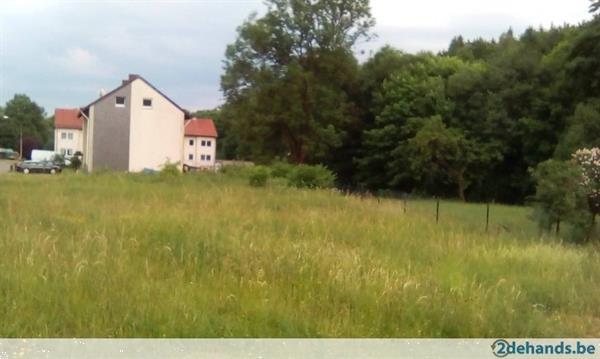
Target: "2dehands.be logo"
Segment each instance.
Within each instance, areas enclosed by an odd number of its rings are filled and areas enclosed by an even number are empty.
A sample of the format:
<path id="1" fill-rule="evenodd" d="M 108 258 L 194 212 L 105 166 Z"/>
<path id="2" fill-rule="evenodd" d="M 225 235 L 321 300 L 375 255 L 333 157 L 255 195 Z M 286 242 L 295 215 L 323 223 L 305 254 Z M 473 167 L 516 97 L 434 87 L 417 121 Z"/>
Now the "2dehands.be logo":
<path id="1" fill-rule="evenodd" d="M 579 341 L 569 344 L 562 340 L 556 344 L 535 344 L 529 341 L 525 341 L 520 343 L 514 340 L 510 341 L 503 339 L 497 339 L 491 346 L 493 354 L 497 357 L 501 358 L 506 357 L 509 355 L 592 355 L 596 354 L 596 348 L 594 344 L 584 343 Z"/>

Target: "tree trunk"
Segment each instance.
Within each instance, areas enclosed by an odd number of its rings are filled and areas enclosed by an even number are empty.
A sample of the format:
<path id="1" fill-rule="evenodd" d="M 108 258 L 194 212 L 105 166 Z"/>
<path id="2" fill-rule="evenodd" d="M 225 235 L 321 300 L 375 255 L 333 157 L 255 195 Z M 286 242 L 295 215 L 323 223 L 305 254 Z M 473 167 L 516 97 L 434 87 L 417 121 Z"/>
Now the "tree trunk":
<path id="1" fill-rule="evenodd" d="M 467 185 L 467 184 L 464 178 L 464 171 L 460 171 L 458 174 L 457 179 L 457 183 L 458 195 L 461 200 L 461 201 L 466 202 L 464 191 L 465 192 Z"/>
<path id="2" fill-rule="evenodd" d="M 292 162 L 296 164 L 300 164 L 304 163 L 306 155 L 301 141 L 296 138 L 285 125 L 284 132 L 285 142 L 286 142 Z"/>

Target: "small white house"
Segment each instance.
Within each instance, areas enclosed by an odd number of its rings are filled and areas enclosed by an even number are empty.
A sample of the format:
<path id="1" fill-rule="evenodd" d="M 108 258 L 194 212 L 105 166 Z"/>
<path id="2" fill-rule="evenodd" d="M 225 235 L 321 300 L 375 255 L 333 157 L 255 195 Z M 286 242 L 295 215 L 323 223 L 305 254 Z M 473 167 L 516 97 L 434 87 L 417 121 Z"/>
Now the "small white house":
<path id="1" fill-rule="evenodd" d="M 54 147 L 54 152 L 62 155 L 68 158 L 73 156 L 77 152 L 83 152 L 83 122 L 79 115 L 79 109 L 55 109 L 55 116 Z"/>
<path id="2" fill-rule="evenodd" d="M 201 119 L 193 118 L 185 121 L 183 150 L 184 154 L 184 169 L 195 168 L 204 169 L 215 168 L 217 131 L 212 119 Z"/>

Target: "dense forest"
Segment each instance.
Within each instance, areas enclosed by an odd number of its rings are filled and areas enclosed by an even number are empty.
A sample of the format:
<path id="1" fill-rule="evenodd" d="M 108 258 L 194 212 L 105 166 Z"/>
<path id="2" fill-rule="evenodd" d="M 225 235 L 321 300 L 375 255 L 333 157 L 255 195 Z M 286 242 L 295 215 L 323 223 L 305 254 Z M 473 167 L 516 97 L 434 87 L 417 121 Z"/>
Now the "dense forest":
<path id="1" fill-rule="evenodd" d="M 315 2 L 270 0 L 264 17 L 252 16 L 238 28 L 238 39 L 227 48 L 222 87 L 226 102 L 221 108 L 207 113 L 216 118 L 221 137 L 219 144 L 221 158 L 250 160 L 263 163 L 281 160 L 296 163 L 322 163 L 335 172 L 340 186 L 372 190 L 389 190 L 476 200 L 493 200 L 511 203 L 525 202 L 535 189 L 531 170 L 548 158 L 566 159 L 578 148 L 600 146 L 600 19 L 597 0 L 590 5 L 590 12 L 597 14 L 588 22 L 545 29 L 530 28 L 518 36 L 510 29 L 495 39 L 466 40 L 460 36 L 455 37 L 446 50 L 436 54 L 426 52 L 411 55 L 388 45 L 360 64 L 352 50 L 356 42 L 370 37 L 374 20 L 367 0 L 344 1 L 324 0 Z"/>

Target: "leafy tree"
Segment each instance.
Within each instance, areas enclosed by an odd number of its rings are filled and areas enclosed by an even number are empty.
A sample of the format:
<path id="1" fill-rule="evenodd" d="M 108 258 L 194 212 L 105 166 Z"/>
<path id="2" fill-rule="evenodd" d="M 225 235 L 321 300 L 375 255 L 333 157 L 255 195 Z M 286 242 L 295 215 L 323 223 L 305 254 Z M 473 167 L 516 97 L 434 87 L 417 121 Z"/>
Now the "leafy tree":
<path id="1" fill-rule="evenodd" d="M 589 12 L 592 13 L 596 12 L 600 10 L 600 0 L 590 0 L 591 3 Z"/>
<path id="2" fill-rule="evenodd" d="M 407 157 L 403 154 L 406 141 L 415 134 L 415 126 L 408 121 L 417 118 L 426 118 L 436 115 L 449 118 L 453 104 L 447 98 L 445 92 L 445 80 L 443 75 L 447 67 L 439 60 L 430 54 L 425 54 L 393 73 L 390 78 L 384 81 L 380 91 L 374 94 L 376 115 L 374 124 L 370 130 L 365 131 L 362 156 L 356 160 L 360 171 L 358 175 L 359 182 L 364 186 L 371 188 L 387 188 L 392 187 L 406 189 L 413 186 L 412 177 L 407 170 L 408 166 Z"/>
<path id="3" fill-rule="evenodd" d="M 232 125 L 232 130 L 239 138 L 239 151 L 256 159 L 267 160 L 276 156 L 288 157 L 292 161 L 298 163 L 326 160 L 330 155 L 331 149 L 341 147 L 346 139 L 346 129 L 358 120 L 356 107 L 351 100 L 349 94 L 356 77 L 358 65 L 350 49 L 360 38 L 368 38 L 370 29 L 374 22 L 371 16 L 368 0 L 354 0 L 350 1 L 328 0 L 311 1 L 305 0 L 268 0 L 268 12 L 261 18 L 251 17 L 238 30 L 238 39 L 226 50 L 225 72 L 220 83 L 227 101 L 226 111 L 235 121 Z"/>
<path id="4" fill-rule="evenodd" d="M 549 228 L 554 222 L 557 226 L 557 232 L 560 221 L 565 221 L 573 216 L 582 195 L 581 186 L 580 187 L 581 174 L 580 170 L 576 164 L 570 161 L 559 161 L 550 159 L 541 163 L 531 172 L 537 184 L 534 198 L 537 211 L 537 217 L 542 227 Z"/>
<path id="5" fill-rule="evenodd" d="M 19 149 L 19 142 L 21 129 L 23 134 L 23 147 L 24 157 L 30 157 L 31 150 L 37 148 L 41 148 L 48 140 L 52 133 L 49 124 L 44 118 L 44 109 L 31 100 L 28 96 L 22 94 L 18 94 L 6 103 L 3 116 L 7 116 L 9 119 L 0 119 L 0 147 L 6 147 L 15 149 Z"/>
<path id="6" fill-rule="evenodd" d="M 417 179 L 427 184 L 438 184 L 442 182 L 448 182 L 456 186 L 456 193 L 461 200 L 465 201 L 465 191 L 470 183 L 469 167 L 476 163 L 477 157 L 477 151 L 473 142 L 469 141 L 461 130 L 446 127 L 440 116 L 434 116 L 425 120 L 414 137 L 408 140 L 407 146 L 410 169 Z"/>
<path id="7" fill-rule="evenodd" d="M 556 149 L 556 155 L 560 158 L 568 160 L 577 149 L 587 147 L 587 148 L 600 147 L 600 99 L 592 99 L 577 106 L 574 114 L 569 120 L 569 125 L 560 142 Z"/>

